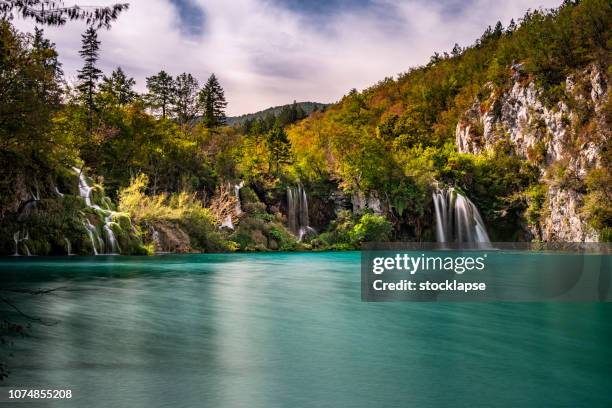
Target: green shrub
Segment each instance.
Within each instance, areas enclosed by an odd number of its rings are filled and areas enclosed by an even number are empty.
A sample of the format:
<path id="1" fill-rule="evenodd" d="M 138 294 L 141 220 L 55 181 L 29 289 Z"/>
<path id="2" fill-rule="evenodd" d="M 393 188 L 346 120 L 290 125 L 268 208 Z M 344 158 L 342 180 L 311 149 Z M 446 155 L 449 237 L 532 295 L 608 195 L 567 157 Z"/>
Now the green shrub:
<path id="1" fill-rule="evenodd" d="M 156 221 L 167 221 L 176 222 L 184 228 L 190 237 L 192 245 L 195 249 L 207 251 L 221 251 L 229 249 L 222 233 L 218 231 L 215 219 L 207 208 L 203 207 L 202 202 L 193 195 L 183 192 L 172 194 L 160 194 L 151 196 L 144 194 L 148 184 L 148 179 L 146 175 L 141 174 L 134 178 L 129 186 L 119 191 L 119 210 L 130 214 L 137 223 L 152 223 Z"/>
<path id="2" fill-rule="evenodd" d="M 602 241 L 612 228 L 612 176 L 608 168 L 598 168 L 591 171 L 586 178 L 587 193 L 585 197 L 583 211 L 590 225 L 602 235 Z"/>
<path id="3" fill-rule="evenodd" d="M 365 242 L 384 242 L 389 240 L 392 229 L 392 225 L 384 216 L 376 214 L 364 214 L 349 233 L 350 241 L 356 245 L 359 245 Z"/>
<path id="4" fill-rule="evenodd" d="M 528 205 L 525 216 L 530 225 L 534 226 L 538 226 L 544 214 L 545 208 L 544 209 L 547 187 L 543 184 L 536 184 L 529 187 L 525 192 L 527 197 Z"/>

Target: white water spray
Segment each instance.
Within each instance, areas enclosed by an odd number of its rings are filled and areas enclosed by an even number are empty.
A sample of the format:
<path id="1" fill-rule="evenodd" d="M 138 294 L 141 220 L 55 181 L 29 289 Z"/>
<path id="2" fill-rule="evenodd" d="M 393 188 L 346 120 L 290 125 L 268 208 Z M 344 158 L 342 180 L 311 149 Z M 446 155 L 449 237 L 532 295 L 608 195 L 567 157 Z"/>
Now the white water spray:
<path id="1" fill-rule="evenodd" d="M 87 206 L 92 208 L 91 197 L 90 198 L 92 187 L 88 185 L 87 181 L 84 174 L 81 170 L 76 167 L 73 167 L 73 171 L 76 173 L 79 178 L 79 184 L 78 182 L 79 191 L 79 195 L 84 199 Z"/>
<path id="2" fill-rule="evenodd" d="M 119 246 L 114 233 L 111 227 L 113 213 L 111 211 L 105 218 L 105 224 L 103 228 L 105 232 L 106 236 L 106 240 L 107 246 L 110 250 L 110 254 L 118 254 L 120 250 Z"/>
<path id="3" fill-rule="evenodd" d="M 75 254 L 72 253 L 72 247 L 71 242 L 67 239 L 69 238 L 64 237 L 64 240 L 66 248 L 67 256 L 71 256 Z"/>
<path id="4" fill-rule="evenodd" d="M 96 204 L 92 204 L 91 197 L 92 186 L 89 185 L 85 176 L 81 170 L 73 166 L 73 170 L 79 178 L 79 195 L 84 199 L 87 206 L 96 210 L 104 215 L 104 224 L 103 228 L 105 235 L 105 241 L 101 238 L 97 230 L 88 219 L 84 225 L 90 238 L 94 252 L 94 256 L 100 253 L 116 254 L 120 253 L 120 247 L 111 226 L 112 220 L 115 213 L 109 209 L 104 209 Z M 96 248 L 95 241 L 98 241 L 99 251 Z"/>
<path id="5" fill-rule="evenodd" d="M 306 191 L 300 186 L 296 187 L 287 187 L 288 228 L 297 236 L 299 241 L 301 241 L 307 236 L 316 234 L 316 232 L 309 224 L 309 220 L 308 201 Z"/>
<path id="6" fill-rule="evenodd" d="M 96 240 L 100 243 L 100 239 L 97 230 L 91 223 L 88 218 L 83 223 L 84 226 L 90 239 L 94 254 L 94 255 L 98 255 L 98 251 L 96 247 Z"/>
<path id="7" fill-rule="evenodd" d="M 436 237 L 438 242 L 445 243 L 449 242 L 468 243 L 490 243 L 483 220 L 477 208 L 471 200 L 452 188 L 442 190 L 438 189 L 433 194 L 436 222 Z"/>
<path id="8" fill-rule="evenodd" d="M 244 185 L 244 181 L 242 181 L 238 184 L 234 185 L 234 192 L 236 199 L 235 210 L 235 214 L 239 216 L 242 212 L 240 196 L 240 190 Z"/>
<path id="9" fill-rule="evenodd" d="M 28 246 L 27 247 L 27 242 L 29 239 L 29 232 L 24 232 L 18 231 L 13 234 L 13 239 L 15 243 L 15 251 L 13 255 L 14 256 L 20 256 L 19 249 L 20 244 L 21 246 L 24 250 L 26 256 L 31 256 L 31 253 Z"/>
<path id="10" fill-rule="evenodd" d="M 228 214 L 225 219 L 221 224 L 221 228 L 225 228 L 227 229 L 234 230 L 234 225 L 232 221 L 232 218 L 230 214 Z"/>

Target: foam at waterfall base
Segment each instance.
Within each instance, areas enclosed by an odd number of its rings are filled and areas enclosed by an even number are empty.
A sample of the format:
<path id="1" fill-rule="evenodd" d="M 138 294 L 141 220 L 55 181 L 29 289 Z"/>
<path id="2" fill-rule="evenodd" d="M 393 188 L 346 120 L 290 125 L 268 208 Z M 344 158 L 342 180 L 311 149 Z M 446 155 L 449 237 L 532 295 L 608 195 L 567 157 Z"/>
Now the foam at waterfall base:
<path id="1" fill-rule="evenodd" d="M 483 220 L 475 204 L 466 196 L 455 189 L 451 187 L 444 189 L 437 189 L 433 194 L 433 200 L 434 204 L 437 242 L 444 243 L 452 242 L 465 243 L 473 243 L 490 244 L 490 240 Z"/>

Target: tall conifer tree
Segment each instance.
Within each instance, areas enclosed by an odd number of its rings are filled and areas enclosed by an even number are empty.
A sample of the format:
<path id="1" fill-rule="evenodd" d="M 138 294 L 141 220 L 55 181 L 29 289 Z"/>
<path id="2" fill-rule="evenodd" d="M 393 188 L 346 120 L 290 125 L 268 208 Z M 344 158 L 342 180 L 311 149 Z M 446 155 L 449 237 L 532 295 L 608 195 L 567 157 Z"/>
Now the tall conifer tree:
<path id="1" fill-rule="evenodd" d="M 86 32 L 82 36 L 82 47 L 79 53 L 85 63 L 82 69 L 78 71 L 78 78 L 80 82 L 77 88 L 86 106 L 88 114 L 88 130 L 92 130 L 93 113 L 95 109 L 95 101 L 94 97 L 96 92 L 98 82 L 103 72 L 96 66 L 99 55 L 99 50 L 100 42 L 97 37 L 97 32 L 93 27 L 89 27 Z"/>
<path id="2" fill-rule="evenodd" d="M 199 85 L 197 80 L 190 73 L 185 73 L 178 75 L 175 81 L 175 89 L 173 101 L 173 108 L 177 121 L 181 124 L 186 124 L 195 119 L 198 113 L 198 91 Z"/>
<path id="3" fill-rule="evenodd" d="M 132 77 L 128 77 L 120 66 L 114 71 L 113 71 L 110 77 L 104 77 L 100 86 L 100 91 L 110 96 L 112 102 L 120 106 L 123 106 L 133 101 L 137 94 L 133 89 L 135 81 Z"/>
<path id="4" fill-rule="evenodd" d="M 203 121 L 206 127 L 211 128 L 215 128 L 224 125 L 226 121 L 225 109 L 227 105 L 224 94 L 224 91 L 214 73 L 209 78 L 199 95 L 199 102 L 201 109 L 203 112 Z"/>
<path id="5" fill-rule="evenodd" d="M 174 79 L 169 74 L 162 70 L 158 74 L 146 78 L 146 84 L 148 92 L 145 98 L 150 107 L 157 110 L 161 110 L 161 117 L 165 119 L 170 112 L 175 92 L 176 84 Z"/>

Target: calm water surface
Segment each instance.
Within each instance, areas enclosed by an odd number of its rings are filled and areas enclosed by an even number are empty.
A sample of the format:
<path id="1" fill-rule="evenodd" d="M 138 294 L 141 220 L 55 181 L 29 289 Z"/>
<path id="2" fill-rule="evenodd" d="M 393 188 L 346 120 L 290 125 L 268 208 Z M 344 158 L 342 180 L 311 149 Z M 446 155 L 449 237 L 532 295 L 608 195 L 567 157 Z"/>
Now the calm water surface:
<path id="1" fill-rule="evenodd" d="M 364 303 L 360 301 L 360 254 L 342 253 L 175 255 L 148 257 L 93 257 L 0 259 L 2 286 L 60 289 L 50 295 L 18 297 L 22 310 L 56 324 L 32 327 L 33 337 L 16 342 L 13 357 L 9 362 L 13 372 L 4 385 L 71 388 L 75 398 L 52 405 L 76 407 L 379 407 L 473 406 L 530 407 L 554 406 L 575 407 L 605 407 L 612 405 L 612 305 L 599 303 L 566 304 L 544 303 Z M 21 403 L 21 407 L 46 405 Z"/>

